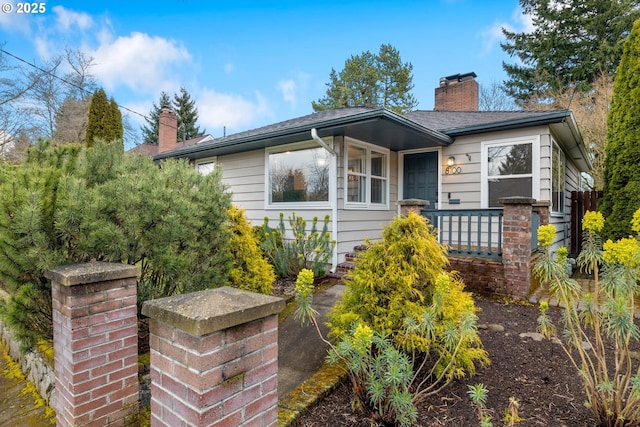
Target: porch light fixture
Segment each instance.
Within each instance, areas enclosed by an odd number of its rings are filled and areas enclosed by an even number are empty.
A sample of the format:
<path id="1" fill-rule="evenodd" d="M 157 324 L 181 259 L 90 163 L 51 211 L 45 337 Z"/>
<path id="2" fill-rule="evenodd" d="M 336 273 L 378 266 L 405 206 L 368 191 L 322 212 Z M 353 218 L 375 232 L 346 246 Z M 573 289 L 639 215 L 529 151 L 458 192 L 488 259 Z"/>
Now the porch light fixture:
<path id="1" fill-rule="evenodd" d="M 447 166 L 445 169 L 445 174 L 450 175 L 457 174 L 461 173 L 461 169 L 459 166 L 455 166 L 455 157 L 451 156 L 449 156 L 447 160 Z"/>

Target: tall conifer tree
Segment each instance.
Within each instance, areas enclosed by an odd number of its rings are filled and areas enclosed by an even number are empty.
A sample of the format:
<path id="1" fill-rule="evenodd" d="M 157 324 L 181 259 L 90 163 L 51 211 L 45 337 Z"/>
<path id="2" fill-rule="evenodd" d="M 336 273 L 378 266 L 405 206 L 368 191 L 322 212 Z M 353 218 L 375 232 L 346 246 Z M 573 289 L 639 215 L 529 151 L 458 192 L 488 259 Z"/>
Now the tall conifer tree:
<path id="1" fill-rule="evenodd" d="M 196 124 L 199 117 L 197 107 L 195 106 L 195 102 L 184 87 L 181 87 L 179 93 L 174 95 L 173 103 L 174 109 L 178 117 L 178 141 L 182 141 L 191 139 L 202 136 L 207 131 L 203 130 L 201 131 L 199 126 Z"/>
<path id="2" fill-rule="evenodd" d="M 154 103 L 148 117 L 145 118 L 147 125 L 143 125 L 141 129 L 143 137 L 143 142 L 149 144 L 158 144 L 159 123 L 159 119 L 162 108 L 165 107 L 171 106 L 171 99 L 168 93 L 162 91 L 159 100 L 158 105 Z"/>
<path id="3" fill-rule="evenodd" d="M 100 139 L 107 142 L 118 141 L 123 145 L 123 133 L 122 116 L 114 99 L 108 100 L 104 90 L 101 88 L 96 91 L 92 97 L 89 112 L 87 127 L 86 141 L 87 147 L 92 147 L 96 139 Z"/>
<path id="4" fill-rule="evenodd" d="M 613 239 L 627 237 L 629 233 L 631 218 L 640 205 L 640 133 L 640 19 L 635 22 L 631 34 L 624 46 L 624 50 L 614 83 L 614 93 L 608 119 L 608 127 L 604 174 L 604 195 L 600 208 L 607 220 L 605 227 L 606 237 Z"/>

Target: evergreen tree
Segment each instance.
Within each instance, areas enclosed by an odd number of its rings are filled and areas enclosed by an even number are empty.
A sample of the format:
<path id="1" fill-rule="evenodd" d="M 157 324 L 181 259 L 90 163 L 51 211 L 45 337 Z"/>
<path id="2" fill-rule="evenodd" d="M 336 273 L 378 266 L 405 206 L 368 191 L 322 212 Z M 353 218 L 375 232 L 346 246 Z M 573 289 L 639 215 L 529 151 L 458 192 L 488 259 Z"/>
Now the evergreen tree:
<path id="1" fill-rule="evenodd" d="M 158 144 L 159 124 L 159 118 L 163 107 L 171 106 L 171 98 L 166 92 L 162 91 L 159 100 L 158 105 L 154 103 L 148 117 L 144 117 L 147 125 L 143 125 L 141 129 L 143 137 L 143 142 L 149 144 Z"/>
<path id="2" fill-rule="evenodd" d="M 548 91 L 561 92 L 572 86 L 582 91 L 591 87 L 591 83 L 603 72 L 613 76 L 619 63 L 622 52 L 622 46 L 630 31 L 634 21 L 640 16 L 640 0 L 563 0 L 559 1 L 539 0 L 520 0 L 523 12 L 531 17 L 535 29 L 531 32 L 515 33 L 502 28 L 507 40 L 501 47 L 511 56 L 517 58 L 517 62 L 513 64 L 502 63 L 509 77 L 505 83 L 508 94 L 520 102 L 524 102 L 537 93 Z"/>
<path id="3" fill-rule="evenodd" d="M 184 87 L 181 87 L 179 93 L 174 95 L 173 106 L 178 118 L 178 141 L 182 141 L 191 139 L 202 136 L 207 131 L 205 130 L 201 131 L 199 126 L 196 125 L 198 118 L 198 111 L 194 101 Z"/>
<path id="4" fill-rule="evenodd" d="M 623 53 L 614 83 L 614 92 L 608 118 L 608 127 L 604 175 L 604 196 L 600 208 L 607 220 L 605 227 L 605 237 L 616 239 L 627 237 L 629 224 L 634 213 L 640 206 L 640 133 L 640 20 L 636 20 L 632 32 L 625 44 Z"/>
<path id="5" fill-rule="evenodd" d="M 414 109 L 419 104 L 411 92 L 414 86 L 412 82 L 412 64 L 402 62 L 398 51 L 389 44 L 382 44 L 377 55 L 365 50 L 361 55 L 351 56 L 345 63 L 344 69 L 339 73 L 332 69 L 330 75 L 330 80 L 326 94 L 323 98 L 312 102 L 312 108 L 316 111 L 353 106 L 378 106 L 387 108 L 399 114 L 403 114 Z"/>
<path id="6" fill-rule="evenodd" d="M 225 191 L 219 170 L 203 176 L 185 161 L 166 161 L 160 169 L 148 156 L 124 155 L 119 144 L 96 141 L 94 148 L 82 150 L 82 145 L 67 144 L 54 147 L 44 143 L 31 150 L 23 164 L 0 168 L 0 278 L 11 295 L 7 303 L 0 306 L 4 320 L 13 327 L 26 346 L 32 346 L 39 338 L 51 338 L 51 288 L 43 273 L 58 265 L 85 262 L 91 260 L 125 263 L 140 266 L 141 274 L 138 280 L 138 301 L 225 285 L 229 284 L 233 253 L 229 248 L 230 236 L 229 219 L 230 197 Z M 251 276 L 260 273 L 253 267 L 241 271 L 242 278 L 254 284 L 258 281 Z M 242 266 L 241 260 L 234 265 Z"/>
<path id="7" fill-rule="evenodd" d="M 88 147 L 92 147 L 97 139 L 100 139 L 107 142 L 115 141 L 119 141 L 122 146 L 123 133 L 122 116 L 114 99 L 108 100 L 104 90 L 100 88 L 92 95 L 89 111 L 86 136 L 86 143 Z"/>

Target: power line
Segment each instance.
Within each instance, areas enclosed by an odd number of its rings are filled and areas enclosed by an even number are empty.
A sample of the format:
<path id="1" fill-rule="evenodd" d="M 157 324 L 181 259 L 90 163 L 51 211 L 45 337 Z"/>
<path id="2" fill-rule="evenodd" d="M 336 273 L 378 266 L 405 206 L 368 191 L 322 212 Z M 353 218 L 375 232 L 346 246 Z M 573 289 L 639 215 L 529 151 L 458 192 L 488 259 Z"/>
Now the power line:
<path id="1" fill-rule="evenodd" d="M 61 77 L 50 71 L 42 68 L 12 53 L 5 50 L 4 48 L 0 47 L 0 52 L 5 54 L 52 77 L 59 80 L 64 83 L 81 91 L 87 94 L 92 96 L 93 93 L 82 87 Z M 127 107 L 119 105 L 114 99 L 114 101 L 117 107 L 121 109 L 137 115 L 143 118 L 148 121 L 152 121 L 146 116 Z M 169 126 L 167 123 L 167 126 L 174 128 L 178 131 L 178 126 Z"/>

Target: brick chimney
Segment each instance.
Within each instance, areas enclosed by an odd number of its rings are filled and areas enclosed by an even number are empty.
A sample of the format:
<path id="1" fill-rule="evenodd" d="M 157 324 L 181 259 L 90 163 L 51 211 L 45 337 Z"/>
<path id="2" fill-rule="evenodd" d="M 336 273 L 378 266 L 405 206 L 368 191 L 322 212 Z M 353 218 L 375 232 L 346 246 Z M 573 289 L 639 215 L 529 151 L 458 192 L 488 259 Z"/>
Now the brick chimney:
<path id="1" fill-rule="evenodd" d="M 479 93 L 479 89 L 478 84 L 475 79 L 478 76 L 473 72 L 463 74 L 457 74 L 441 78 L 439 87 L 435 89 L 435 110 L 446 111 L 478 111 Z"/>
<path id="2" fill-rule="evenodd" d="M 177 148 L 177 115 L 170 107 L 163 107 L 160 113 L 159 121 L 158 140 L 158 153 L 162 153 Z"/>

